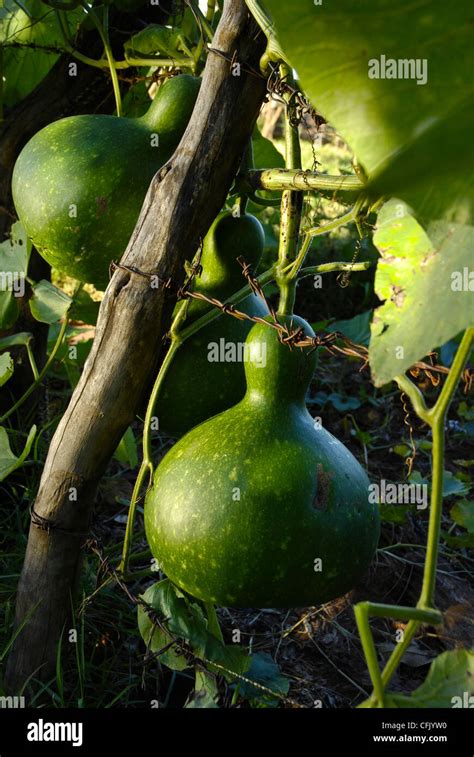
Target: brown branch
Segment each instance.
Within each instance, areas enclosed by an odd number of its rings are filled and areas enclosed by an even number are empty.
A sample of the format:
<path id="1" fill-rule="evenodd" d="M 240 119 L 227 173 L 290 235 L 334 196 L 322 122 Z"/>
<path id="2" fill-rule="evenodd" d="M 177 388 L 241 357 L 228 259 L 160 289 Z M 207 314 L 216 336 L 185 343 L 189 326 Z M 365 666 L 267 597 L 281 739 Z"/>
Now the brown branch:
<path id="1" fill-rule="evenodd" d="M 153 288 L 144 276 L 120 269 L 115 271 L 102 302 L 93 347 L 73 396 L 52 440 L 35 504 L 35 512 L 41 517 L 61 523 L 67 531 L 86 531 L 90 524 L 96 486 L 109 460 L 156 374 L 164 334 L 168 331 L 175 299 L 165 287 Z M 172 158 L 152 181 L 135 229 L 121 263 L 139 270 L 152 271 L 162 280 L 182 283 L 185 258 L 194 251 L 225 201 L 266 92 L 265 82 L 241 71 L 240 77 L 232 75 L 227 62 L 217 56 L 209 56 L 196 106 L 186 133 Z M 32 525 L 17 598 L 16 620 L 19 624 L 38 601 L 40 605 L 18 637 L 9 660 L 6 680 L 9 691 L 18 690 L 32 672 L 44 679 L 54 674 L 58 639 L 67 620 L 71 591 L 80 573 L 81 563 L 80 540 L 65 532 L 41 530 Z M 236 50 L 239 62 L 255 69 L 264 48 L 264 35 L 257 35 L 243 0 L 229 0 L 226 4 L 214 39 L 214 47 L 232 56 Z"/>

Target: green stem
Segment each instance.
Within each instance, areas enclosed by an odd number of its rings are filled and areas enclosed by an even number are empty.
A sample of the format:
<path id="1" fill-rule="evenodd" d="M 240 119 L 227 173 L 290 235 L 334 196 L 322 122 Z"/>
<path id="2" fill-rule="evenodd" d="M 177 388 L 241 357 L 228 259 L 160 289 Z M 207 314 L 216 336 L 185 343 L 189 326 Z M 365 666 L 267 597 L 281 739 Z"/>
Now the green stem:
<path id="1" fill-rule="evenodd" d="M 129 577 L 129 562 L 137 504 L 146 475 L 149 474 L 149 485 L 150 485 L 153 473 L 153 465 L 151 443 L 151 423 L 157 399 L 167 371 L 176 351 L 180 345 L 179 341 L 173 340 L 162 363 L 150 396 L 144 422 L 143 449 L 143 459 L 135 483 L 130 503 L 124 539 L 121 559 L 117 569 L 124 577 Z"/>
<path id="2" fill-rule="evenodd" d="M 129 564 L 130 554 L 133 536 L 133 529 L 137 504 L 143 483 L 147 473 L 149 473 L 151 479 L 151 470 L 147 461 L 143 460 L 136 479 L 130 503 L 124 539 L 121 559 L 116 572 L 127 578 L 129 571 Z"/>
<path id="3" fill-rule="evenodd" d="M 110 72 L 116 105 L 117 116 L 120 117 L 122 113 L 122 108 L 121 97 L 115 62 L 111 48 L 108 32 L 108 7 L 106 4 L 103 9 L 104 17 L 104 24 L 101 23 L 93 8 L 89 6 L 85 0 L 81 0 L 82 7 L 92 20 L 100 36 L 102 41 Z"/>
<path id="4" fill-rule="evenodd" d="M 356 208 L 351 208 L 347 213 L 321 226 L 310 229 L 306 231 L 301 248 L 296 259 L 282 272 L 287 274 L 291 279 L 296 277 L 310 249 L 311 243 L 313 238 L 330 232 L 342 226 L 355 221 L 357 217 L 357 212 Z M 351 270 L 356 270 L 353 266 Z"/>
<path id="5" fill-rule="evenodd" d="M 377 657 L 377 653 L 372 634 L 370 629 L 368 617 L 368 603 L 364 602 L 354 606 L 354 611 L 356 622 L 370 677 L 373 685 L 374 693 L 378 706 L 383 707 L 384 699 L 384 689 Z"/>
<path id="6" fill-rule="evenodd" d="M 132 67 L 171 67 L 188 68 L 192 70 L 195 64 L 192 57 L 186 56 L 179 58 L 140 57 L 128 57 L 128 55 L 124 61 L 115 61 L 114 65 L 116 69 L 124 69 Z"/>
<path id="7" fill-rule="evenodd" d="M 389 659 L 386 664 L 382 674 L 383 687 L 387 687 L 401 660 L 406 650 L 409 646 L 416 632 L 421 625 L 419 621 L 415 620 L 410 620 L 404 630 L 403 640 L 397 644 Z"/>
<path id="8" fill-rule="evenodd" d="M 441 392 L 434 406 L 428 410 L 423 397 L 415 385 L 405 376 L 399 376 L 395 379 L 402 390 L 409 396 L 416 414 L 431 426 L 433 439 L 432 448 L 432 479 L 430 513 L 422 589 L 416 608 L 404 608 L 399 606 L 379 605 L 366 602 L 355 606 L 354 610 L 362 645 L 373 684 L 375 701 L 380 705 L 383 700 L 385 690 L 420 625 L 426 623 L 433 625 L 442 623 L 442 614 L 434 608 L 434 600 L 439 540 L 442 512 L 442 498 L 444 462 L 444 429 L 447 411 L 470 353 L 474 338 L 474 328 L 468 328 L 464 334 Z M 404 632 L 403 640 L 394 649 L 381 675 L 377 662 L 374 643 L 368 622 L 369 613 L 375 616 L 409 620 Z"/>
<path id="9" fill-rule="evenodd" d="M 211 24 L 212 24 L 214 17 L 215 12 L 216 0 L 208 0 L 207 5 L 206 15 L 206 19 L 210 25 Z"/>
<path id="10" fill-rule="evenodd" d="M 62 325 L 54 346 L 47 361 L 35 380 L 19 399 L 4 415 L 0 417 L 0 423 L 2 423 L 16 411 L 26 400 L 41 382 L 55 358 L 63 339 L 68 323 L 68 319 L 65 318 Z"/>
<path id="11" fill-rule="evenodd" d="M 245 179 L 249 186 L 249 191 L 263 190 L 281 191 L 289 188 L 295 191 L 306 191 L 311 190 L 360 192 L 365 186 L 356 175 L 338 176 L 323 175 L 315 172 L 296 169 L 271 168 L 273 169 L 254 169 L 247 172 Z"/>
<path id="12" fill-rule="evenodd" d="M 435 404 L 428 414 L 431 422 L 433 442 L 432 449 L 432 482 L 429 525 L 427 549 L 423 582 L 419 606 L 426 607 L 432 606 L 434 599 L 437 561 L 442 512 L 444 460 L 444 430 L 447 411 L 457 386 L 465 364 L 469 356 L 474 337 L 474 327 L 465 331 L 446 380 Z"/>
<path id="13" fill-rule="evenodd" d="M 300 269 L 298 273 L 298 278 L 302 278 L 319 273 L 326 273 L 338 271 L 362 271 L 367 270 L 375 265 L 375 263 L 371 261 L 362 261 L 354 264 L 341 262 L 328 263 L 305 267 Z"/>
<path id="14" fill-rule="evenodd" d="M 420 419 L 430 424 L 429 412 L 422 394 L 416 385 L 405 375 L 401 375 L 394 378 L 400 388 L 409 398 L 416 413 Z"/>
<path id="15" fill-rule="evenodd" d="M 199 19 L 202 26 L 202 29 L 205 33 L 208 39 L 208 41 L 212 42 L 214 34 L 214 32 L 207 17 L 207 13 L 204 15 L 197 3 L 192 3 L 192 7 L 194 12 Z M 209 5 L 207 11 L 209 13 Z"/>
<path id="16" fill-rule="evenodd" d="M 151 424 L 160 390 L 163 384 L 168 369 L 173 359 L 175 353 L 182 343 L 178 328 L 185 318 L 188 303 L 184 301 L 180 306 L 171 327 L 170 333 L 172 338 L 170 346 L 161 365 L 151 393 L 146 412 L 144 422 L 143 445 L 143 459 L 137 477 L 132 494 L 127 521 L 121 559 L 117 570 L 125 577 L 129 577 L 129 563 L 136 509 L 141 490 L 146 474 L 149 473 L 149 486 L 153 475 L 153 462 L 151 442 Z"/>
<path id="17" fill-rule="evenodd" d="M 289 264 L 295 260 L 297 253 L 299 234 L 301 219 L 303 195 L 290 189 L 285 189 L 282 194 L 280 210 L 280 229 L 278 259 L 276 270 L 276 279 L 280 292 L 280 297 L 278 311 L 278 315 L 287 315 L 293 312 L 296 294 L 296 277 L 285 271 Z M 288 170 L 301 170 L 301 151 L 298 132 L 298 127 L 294 127 L 290 122 L 290 116 L 287 110 L 285 121 L 285 165 Z M 290 68 L 282 63 L 280 67 L 280 76 L 288 80 L 290 84 L 294 84 Z M 288 105 L 289 97 L 284 95 L 285 101 Z"/>
<path id="18" fill-rule="evenodd" d="M 451 401 L 465 365 L 469 357 L 474 341 L 474 327 L 470 327 L 465 331 L 455 356 L 449 372 L 437 401 L 430 412 L 433 419 L 444 417 Z"/>
<path id="19" fill-rule="evenodd" d="M 28 340 L 25 345 L 27 351 L 28 357 L 33 374 L 34 380 L 37 381 L 39 376 L 39 374 L 36 362 L 34 356 L 30 341 Z"/>

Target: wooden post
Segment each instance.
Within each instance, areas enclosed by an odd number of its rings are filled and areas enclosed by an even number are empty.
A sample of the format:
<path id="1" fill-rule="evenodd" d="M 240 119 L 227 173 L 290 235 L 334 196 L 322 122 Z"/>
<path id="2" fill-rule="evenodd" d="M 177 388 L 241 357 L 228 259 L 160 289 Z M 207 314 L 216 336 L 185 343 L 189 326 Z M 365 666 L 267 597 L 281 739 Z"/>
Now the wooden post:
<path id="1" fill-rule="evenodd" d="M 164 334 L 168 330 L 175 298 L 165 288 L 151 288 L 148 278 L 119 269 L 114 273 L 101 306 L 94 343 L 82 376 L 52 440 L 34 507 L 35 513 L 53 526 L 48 532 L 31 523 L 26 556 L 18 590 L 15 622 L 19 623 L 39 604 L 19 636 L 8 661 L 6 684 L 9 691 L 18 691 L 29 675 L 45 679 L 54 673 L 58 639 L 67 620 L 71 591 L 80 574 L 82 545 L 91 521 L 96 485 L 127 426 L 133 420 L 137 408 L 156 373 Z M 258 75 L 258 61 L 266 43 L 249 16 L 243 0 L 227 0 L 212 46 L 219 53 L 209 52 L 200 92 L 190 123 L 174 155 L 152 180 L 139 219 L 121 263 L 178 283 L 184 279 L 184 259 L 191 256 L 223 204 L 267 90 L 265 79 Z M 241 69 L 229 67 L 233 54 Z M 71 490 L 77 494 L 77 499 L 70 498 Z"/>

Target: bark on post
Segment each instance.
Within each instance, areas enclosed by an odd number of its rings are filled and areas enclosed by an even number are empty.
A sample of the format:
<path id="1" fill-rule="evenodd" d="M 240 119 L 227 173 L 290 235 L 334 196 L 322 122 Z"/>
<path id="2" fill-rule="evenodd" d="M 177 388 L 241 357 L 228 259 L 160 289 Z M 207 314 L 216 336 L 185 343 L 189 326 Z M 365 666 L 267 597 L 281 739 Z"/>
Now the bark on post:
<path id="1" fill-rule="evenodd" d="M 70 592 L 81 566 L 81 546 L 90 524 L 96 484 L 157 370 L 163 336 L 169 327 L 174 300 L 167 289 L 150 287 L 148 278 L 119 269 L 114 273 L 101 307 L 94 345 L 74 394 L 53 438 L 34 507 L 37 514 L 56 526 L 49 531 L 31 525 L 25 561 L 18 589 L 16 620 L 19 624 L 39 604 L 15 643 L 7 669 L 6 684 L 9 691 L 17 691 L 29 675 L 45 678 L 54 672 L 57 644 L 70 607 Z M 184 259 L 192 254 L 223 204 L 265 94 L 265 79 L 247 71 L 256 70 L 265 43 L 248 14 L 243 0 L 227 0 L 212 46 L 218 53 L 209 53 L 198 101 L 184 137 L 172 158 L 151 182 L 139 219 L 121 263 L 181 283 Z M 240 65 L 239 75 L 229 67 L 234 52 Z M 69 498 L 71 486 L 77 491 L 77 502 Z"/>

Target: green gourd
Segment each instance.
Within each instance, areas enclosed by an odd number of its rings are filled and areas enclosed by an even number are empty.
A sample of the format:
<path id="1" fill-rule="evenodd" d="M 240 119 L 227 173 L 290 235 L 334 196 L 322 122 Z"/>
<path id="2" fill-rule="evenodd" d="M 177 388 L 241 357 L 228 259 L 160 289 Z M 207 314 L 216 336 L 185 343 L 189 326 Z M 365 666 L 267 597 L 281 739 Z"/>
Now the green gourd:
<path id="1" fill-rule="evenodd" d="M 19 218 L 40 254 L 53 266 L 71 276 L 103 288 L 107 285 L 110 260 L 121 258 L 132 233 L 152 177 L 174 152 L 186 128 L 199 90 L 200 80 L 189 75 L 182 75 L 167 80 L 160 88 L 147 113 L 139 118 L 120 118 L 108 115 L 84 115 L 68 117 L 51 123 L 33 136 L 20 153 L 13 171 L 12 190 L 15 207 Z"/>
<path id="2" fill-rule="evenodd" d="M 160 430 L 174 436 L 179 436 L 198 424 L 237 403 L 245 394 L 244 362 L 231 359 L 238 356 L 239 345 L 243 345 L 252 326 L 252 321 L 238 320 L 231 316 L 223 314 L 186 340 L 176 352 L 165 376 L 156 407 Z M 204 239 L 201 257 L 202 274 L 194 279 L 192 290 L 223 301 L 246 284 L 241 265 L 236 261 L 240 255 L 254 268 L 258 265 L 264 246 L 264 232 L 260 223 L 254 216 L 247 214 L 235 218 L 229 211 L 223 211 L 217 216 Z M 258 296 L 251 294 L 236 305 L 237 309 L 249 315 L 265 317 L 268 313 L 267 307 Z M 213 308 L 203 300 L 190 299 L 185 327 Z"/>
<path id="3" fill-rule="evenodd" d="M 368 499 L 368 478 L 358 462 L 342 443 L 323 428 L 318 428 L 305 407 L 305 395 L 315 367 L 315 354 L 306 349 L 290 348 L 280 342 L 276 330 L 256 323 L 246 340 L 256 359 L 246 363 L 247 394 L 239 404 L 193 429 L 172 447 L 157 468 L 145 505 L 145 528 L 152 553 L 173 582 L 199 599 L 225 606 L 264 607 L 294 607 L 312 605 L 334 599 L 354 587 L 366 571 L 375 553 L 379 532 L 378 510 Z M 310 326 L 299 317 L 291 317 L 294 326 L 301 326 L 306 334 L 315 336 Z M 265 356 L 265 366 L 258 364 L 257 355 Z"/>

